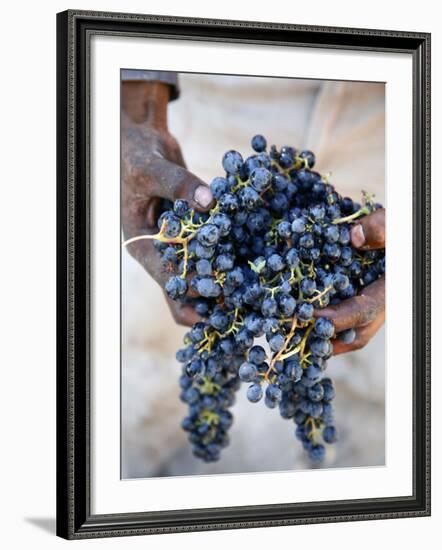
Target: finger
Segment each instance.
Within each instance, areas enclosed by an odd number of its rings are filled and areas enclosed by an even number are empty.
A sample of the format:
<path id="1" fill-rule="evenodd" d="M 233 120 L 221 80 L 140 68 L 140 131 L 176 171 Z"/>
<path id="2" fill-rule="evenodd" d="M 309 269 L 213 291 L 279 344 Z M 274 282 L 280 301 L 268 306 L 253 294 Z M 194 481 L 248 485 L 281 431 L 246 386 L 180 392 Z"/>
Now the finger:
<path id="1" fill-rule="evenodd" d="M 351 240 L 354 247 L 365 249 L 376 249 L 385 248 L 385 209 L 379 209 L 363 218 L 355 225 L 351 228 Z"/>
<path id="2" fill-rule="evenodd" d="M 174 319 L 177 324 L 189 327 L 198 322 L 202 320 L 202 319 L 196 312 L 193 307 L 182 303 L 171 300 L 166 294 L 165 296 L 172 315 Z"/>
<path id="3" fill-rule="evenodd" d="M 358 350 L 364 347 L 372 338 L 380 328 L 384 322 L 385 318 L 385 313 L 383 312 L 373 321 L 364 327 L 356 328 L 356 338 L 352 343 L 346 344 L 339 340 L 339 336 L 333 341 L 333 355 L 338 355 L 340 354 Z"/>
<path id="4" fill-rule="evenodd" d="M 185 199 L 193 209 L 200 211 L 208 211 L 215 201 L 210 189 L 203 181 L 183 167 L 161 158 L 155 158 L 150 161 L 147 168 L 148 174 L 141 177 L 149 188 L 149 195 L 173 201 L 177 199 Z"/>
<path id="5" fill-rule="evenodd" d="M 384 276 L 366 287 L 357 296 L 344 300 L 339 304 L 321 309 L 315 310 L 314 317 L 325 317 L 333 321 L 336 332 L 366 325 L 375 320 L 385 310 L 385 283 Z"/>

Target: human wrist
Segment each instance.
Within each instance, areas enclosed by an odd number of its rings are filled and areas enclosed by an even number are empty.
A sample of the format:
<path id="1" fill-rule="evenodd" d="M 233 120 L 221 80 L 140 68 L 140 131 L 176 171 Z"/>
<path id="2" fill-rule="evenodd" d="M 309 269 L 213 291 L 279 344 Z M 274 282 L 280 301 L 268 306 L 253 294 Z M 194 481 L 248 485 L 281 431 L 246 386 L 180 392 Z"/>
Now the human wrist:
<path id="1" fill-rule="evenodd" d="M 123 122 L 139 124 L 154 128 L 160 131 L 167 131 L 167 109 L 170 96 L 170 87 L 167 83 L 156 81 L 131 81 L 122 83 L 122 93 L 121 97 Z"/>

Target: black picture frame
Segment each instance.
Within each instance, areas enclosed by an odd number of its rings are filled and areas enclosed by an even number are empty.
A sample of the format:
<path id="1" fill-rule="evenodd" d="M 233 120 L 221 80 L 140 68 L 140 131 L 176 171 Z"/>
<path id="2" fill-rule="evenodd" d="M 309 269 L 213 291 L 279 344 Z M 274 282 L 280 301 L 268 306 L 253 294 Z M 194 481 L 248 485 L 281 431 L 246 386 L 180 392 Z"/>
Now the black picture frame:
<path id="1" fill-rule="evenodd" d="M 423 33 L 200 19 L 70 10 L 57 14 L 57 326 L 57 535 L 68 539 L 166 533 L 185 531 L 241 528 L 423 516 L 430 515 L 430 34 Z M 388 52 L 410 53 L 413 60 L 413 202 L 413 302 L 413 495 L 409 497 L 394 497 L 370 499 L 149 512 L 93 515 L 90 509 L 90 314 L 89 267 L 90 263 L 89 142 L 89 42 L 93 34 L 159 37 L 211 41 L 217 41 Z"/>

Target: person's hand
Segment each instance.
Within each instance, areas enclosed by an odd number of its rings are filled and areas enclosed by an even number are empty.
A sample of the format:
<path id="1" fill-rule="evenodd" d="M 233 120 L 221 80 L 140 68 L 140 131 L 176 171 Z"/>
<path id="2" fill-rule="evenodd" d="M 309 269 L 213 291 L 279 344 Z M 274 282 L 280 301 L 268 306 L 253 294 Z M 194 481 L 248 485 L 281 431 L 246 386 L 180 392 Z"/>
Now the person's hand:
<path id="1" fill-rule="evenodd" d="M 345 300 L 338 305 L 326 307 L 315 312 L 316 317 L 326 317 L 334 322 L 336 333 L 349 329 L 354 329 L 356 333 L 354 341 L 347 345 L 337 338 L 333 341 L 334 355 L 356 350 L 365 346 L 384 323 L 385 315 L 385 279 L 382 277 L 364 288 L 359 295 Z M 385 209 L 380 209 L 362 219 L 351 228 L 351 239 L 353 246 L 362 250 L 377 249 L 385 248 Z"/>
<path id="2" fill-rule="evenodd" d="M 158 82 L 124 82 L 122 86 L 122 127 L 121 144 L 122 166 L 122 223 L 125 240 L 145 234 L 154 234 L 158 232 L 157 221 L 163 199 L 174 200 L 178 198 L 187 200 L 191 208 L 201 212 L 209 210 L 213 202 L 213 197 L 208 186 L 185 168 L 183 157 L 178 143 L 168 130 L 167 123 L 167 108 L 170 90 L 169 85 Z M 145 239 L 128 244 L 127 248 L 129 252 L 151 275 L 163 288 L 170 274 L 162 267 L 158 251 L 154 248 L 153 241 Z M 180 324 L 190 326 L 200 319 L 192 307 L 173 301 L 166 297 L 175 321 Z"/>

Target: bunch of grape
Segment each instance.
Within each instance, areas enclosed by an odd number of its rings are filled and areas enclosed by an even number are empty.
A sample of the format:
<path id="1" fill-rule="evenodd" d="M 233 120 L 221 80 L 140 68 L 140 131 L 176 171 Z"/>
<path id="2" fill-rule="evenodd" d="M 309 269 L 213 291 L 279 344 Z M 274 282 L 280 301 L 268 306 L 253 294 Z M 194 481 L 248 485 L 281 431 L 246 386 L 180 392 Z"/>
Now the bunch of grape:
<path id="1" fill-rule="evenodd" d="M 334 443 L 337 438 L 331 403 L 335 394 L 332 380 L 324 375 L 327 362 L 333 351 L 332 338 L 339 338 L 350 344 L 356 335 L 352 329 L 336 335 L 332 321 L 318 315 L 318 310 L 351 297 L 383 274 L 385 269 L 385 251 L 360 251 L 351 246 L 350 229 L 354 221 L 380 207 L 365 193 L 362 205 L 339 195 L 325 177 L 314 171 L 315 157 L 311 151 L 298 151 L 291 147 L 267 147 L 265 137 L 258 135 L 252 139 L 253 154 L 245 160 L 237 151 L 228 151 L 221 160 L 226 176 L 214 178 L 210 186 L 217 203 L 208 215 L 192 211 L 185 200 L 178 200 L 159 217 L 159 232 L 154 238 L 166 270 L 173 273 L 166 285 L 167 294 L 173 299 L 192 303 L 203 320 L 195 324 L 185 336 L 185 347 L 177 352 L 177 359 L 182 363 L 181 398 L 190 408 L 181 425 L 188 433 L 195 455 L 205 461 L 218 460 L 221 451 L 229 442 L 228 431 L 234 419 L 229 409 L 242 382 L 247 383 L 247 399 L 253 403 L 263 400 L 270 409 L 278 407 L 282 418 L 294 420 L 295 434 L 313 462 L 321 462 L 325 456 L 325 444 Z M 268 345 L 257 345 L 255 340 L 264 335 Z"/>

